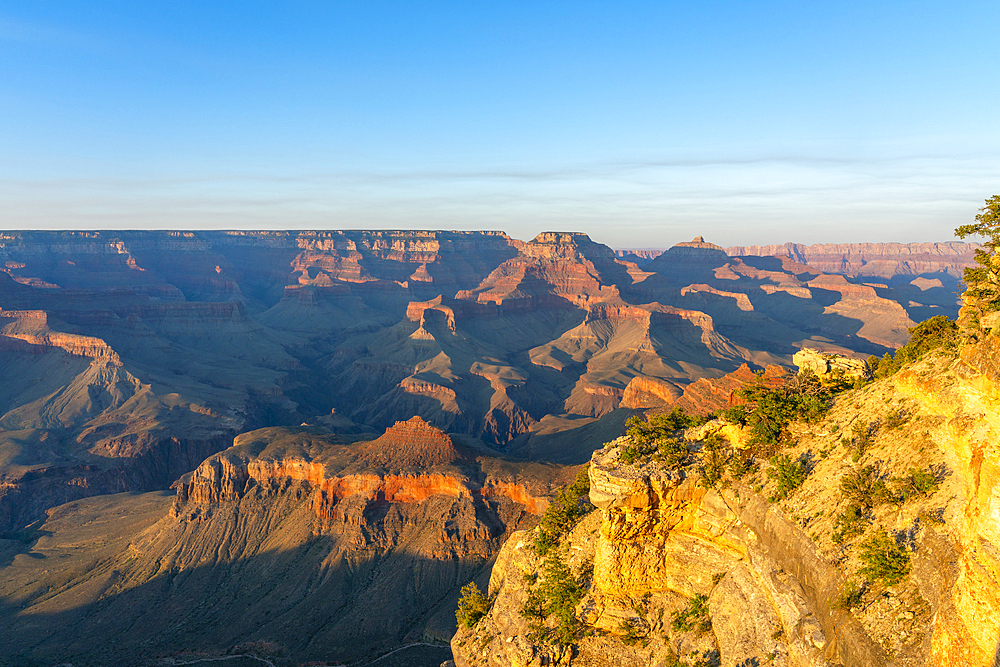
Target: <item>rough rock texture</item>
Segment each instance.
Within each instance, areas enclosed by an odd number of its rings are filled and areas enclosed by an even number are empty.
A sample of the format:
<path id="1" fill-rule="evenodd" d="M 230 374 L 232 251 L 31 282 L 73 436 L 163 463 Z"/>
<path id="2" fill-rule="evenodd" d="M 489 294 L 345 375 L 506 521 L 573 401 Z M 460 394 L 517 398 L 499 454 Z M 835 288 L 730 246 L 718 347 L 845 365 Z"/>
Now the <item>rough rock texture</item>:
<path id="1" fill-rule="evenodd" d="M 361 456 L 372 465 L 389 469 L 410 468 L 426 468 L 458 461 L 463 457 L 449 436 L 440 430 L 433 427 L 418 416 L 404 422 L 398 422 L 377 439 L 364 446 Z"/>
<path id="2" fill-rule="evenodd" d="M 964 349 L 951 377 L 917 368 L 901 371 L 896 380 L 898 390 L 943 419 L 933 433 L 934 440 L 948 442 L 948 463 L 961 484 L 960 513 L 948 532 L 956 557 L 954 579 L 938 590 L 939 605 L 932 638 L 932 664 L 949 665 L 960 664 L 991 665 L 1000 653 L 1000 483 L 1000 369 L 1000 337 L 991 334 L 981 342 Z"/>
<path id="3" fill-rule="evenodd" d="M 651 464 L 639 467 L 621 464 L 617 460 L 622 439 L 595 453 L 590 468 L 591 500 L 599 511 L 575 529 L 565 545 L 570 566 L 592 559 L 593 575 L 584 600 L 576 607 L 581 619 L 599 634 L 583 637 L 572 651 L 531 641 L 518 611 L 525 601 L 525 576 L 539 570 L 540 564 L 530 549 L 530 536 L 512 535 L 497 560 L 491 577 L 490 594 L 496 598 L 490 614 L 471 631 L 460 629 L 452 643 L 456 665 L 542 665 L 561 660 L 572 665 L 663 664 L 672 655 L 686 657 L 693 651 L 727 665 L 768 664 L 784 665 L 885 664 L 883 653 L 853 624 L 834 619 L 826 602 L 841 578 L 836 568 L 821 562 L 807 537 L 790 521 L 769 510 L 767 503 L 742 486 L 722 493 L 702 487 L 697 476 Z M 672 629 L 670 615 L 683 610 L 694 595 L 707 595 L 713 621 L 709 634 Z M 629 626 L 637 630 L 642 642 L 623 642 L 621 638 Z"/>
<path id="4" fill-rule="evenodd" d="M 460 586 L 480 575 L 508 533 L 533 524 L 544 509 L 553 486 L 564 484 L 575 469 L 492 458 L 419 424 L 407 422 L 378 439 L 361 443 L 312 428 L 257 430 L 237 437 L 232 447 L 207 459 L 178 483 L 176 497 L 126 495 L 80 501 L 51 511 L 46 522 L 21 539 L 0 540 L 0 560 L 5 566 L 0 592 L 4 645 L 0 664 L 156 665 L 182 652 L 191 660 L 221 656 L 259 655 L 279 665 L 334 664 L 371 659 L 396 647 L 416 642 L 445 642 L 454 631 L 454 608 Z M 443 442 L 462 455 L 431 464 L 413 452 L 440 452 Z M 374 466 L 365 460 L 374 448 L 386 451 L 387 457 Z"/>
<path id="5" fill-rule="evenodd" d="M 798 367 L 799 372 L 810 371 L 818 376 L 822 376 L 833 373 L 841 373 L 848 377 L 870 377 L 870 372 L 865 361 L 860 359 L 855 359 L 835 354 L 825 354 L 817 350 L 806 348 L 793 355 L 793 363 Z"/>
<path id="6" fill-rule="evenodd" d="M 496 562 L 489 591 L 497 597 L 488 616 L 471 630 L 460 629 L 452 643 L 457 665 L 569 664 L 584 665 L 669 663 L 671 651 L 685 660 L 693 650 L 720 665 L 805 665 L 992 666 L 1000 651 L 1000 548 L 1000 493 L 997 489 L 1000 398 L 1000 338 L 989 336 L 955 356 L 936 353 L 888 378 L 842 395 L 823 422 L 793 425 L 787 455 L 809 462 L 806 481 L 785 499 L 776 498 L 776 481 L 764 470 L 709 490 L 701 483 L 698 464 L 669 469 L 653 462 L 626 464 L 619 459 L 624 437 L 594 453 L 590 468 L 591 500 L 600 512 L 600 527 L 592 517 L 577 525 L 562 546 L 572 568 L 592 561 L 592 576 L 580 570 L 587 591 L 576 615 L 596 635 L 581 634 L 572 650 L 530 640 L 523 621 L 516 620 L 526 598 L 526 576 L 542 571 L 530 548 L 531 534 L 512 537 Z M 838 515 L 847 502 L 840 492 L 843 477 L 870 465 L 891 490 L 897 475 L 920 469 L 935 471 L 937 485 L 928 493 L 873 506 L 858 534 L 837 539 Z M 835 603 L 849 580 L 862 581 L 859 543 L 877 527 L 884 527 L 904 546 L 912 567 L 896 585 L 865 584 L 860 601 L 847 609 Z M 706 594 L 712 632 L 699 639 L 659 620 L 687 607 L 684 600 Z M 840 440 L 856 421 L 868 426 L 873 440 L 858 458 Z M 690 449 L 696 452 L 712 424 L 687 434 Z"/>
<path id="7" fill-rule="evenodd" d="M 671 409 L 678 406 L 690 414 L 703 415 L 733 405 L 739 401 L 735 394 L 738 389 L 756 380 L 757 376 L 747 364 L 742 364 L 738 369 L 719 378 L 702 378 L 686 386 L 682 392 L 673 385 L 650 378 L 640 377 L 634 378 L 626 388 L 620 406 L 632 409 L 643 409 L 656 408 Z M 769 364 L 764 370 L 764 379 L 770 386 L 791 377 L 786 368 Z"/>

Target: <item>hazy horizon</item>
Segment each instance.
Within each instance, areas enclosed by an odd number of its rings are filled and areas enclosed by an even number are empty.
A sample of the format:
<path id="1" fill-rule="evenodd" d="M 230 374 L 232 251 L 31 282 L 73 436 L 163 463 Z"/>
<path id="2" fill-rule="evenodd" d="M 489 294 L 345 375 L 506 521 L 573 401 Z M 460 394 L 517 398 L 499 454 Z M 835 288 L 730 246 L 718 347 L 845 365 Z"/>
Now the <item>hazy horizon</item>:
<path id="1" fill-rule="evenodd" d="M 1000 21 L 1000 7 L 984 2 L 952 7 L 897 2 L 832 6 L 648 3 L 607 6 L 595 3 L 520 3 L 487 8 L 462 5 L 243 4 L 128 7 L 61 2 L 0 9 L 0 229 L 221 228 L 503 229 L 516 238 L 530 238 L 542 229 L 574 229 L 617 248 L 657 245 L 702 235 L 722 245 L 837 242 L 943 242 L 1000 188 L 1000 134 L 995 113 L 1000 92 L 989 86 L 994 59 L 988 38 Z"/>

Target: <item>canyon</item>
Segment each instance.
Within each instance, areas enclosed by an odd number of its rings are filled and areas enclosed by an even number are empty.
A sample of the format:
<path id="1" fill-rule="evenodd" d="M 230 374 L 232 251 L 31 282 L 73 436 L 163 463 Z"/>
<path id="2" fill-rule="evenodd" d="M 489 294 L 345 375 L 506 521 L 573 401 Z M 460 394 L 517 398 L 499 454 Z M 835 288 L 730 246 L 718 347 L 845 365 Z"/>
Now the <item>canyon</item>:
<path id="1" fill-rule="evenodd" d="M 462 585 L 473 579 L 485 587 L 493 560 L 543 513 L 555 491 L 621 433 L 628 416 L 679 408 L 700 416 L 731 405 L 737 390 L 761 374 L 778 382 L 794 374 L 793 356 L 805 349 L 860 359 L 898 349 L 916 323 L 935 315 L 957 315 L 956 272 L 969 259 L 971 244 L 919 244 L 886 250 L 802 247 L 724 249 L 699 237 L 659 253 L 620 254 L 580 233 L 546 232 L 527 242 L 497 232 L 355 231 L 0 232 L 0 614 L 11 629 L 9 649 L 0 664 L 152 664 L 179 651 L 204 660 L 253 653 L 284 664 L 374 659 L 382 651 L 417 643 L 445 646 L 454 632 L 454 607 Z"/>

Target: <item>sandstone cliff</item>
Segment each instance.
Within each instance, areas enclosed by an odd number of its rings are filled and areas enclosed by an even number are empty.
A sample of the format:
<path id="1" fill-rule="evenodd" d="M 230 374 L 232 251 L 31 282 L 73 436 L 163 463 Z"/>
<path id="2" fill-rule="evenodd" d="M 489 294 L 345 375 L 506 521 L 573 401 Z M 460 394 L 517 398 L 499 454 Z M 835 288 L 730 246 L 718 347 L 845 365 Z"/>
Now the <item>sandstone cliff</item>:
<path id="1" fill-rule="evenodd" d="M 1000 494 L 997 489 L 1000 338 L 989 336 L 960 355 L 934 354 L 888 378 L 844 394 L 821 422 L 795 425 L 784 452 L 807 472 L 800 487 L 782 490 L 776 458 L 743 477 L 712 485 L 704 483 L 705 460 L 679 468 L 655 462 L 625 463 L 622 453 L 631 441 L 625 436 L 594 453 L 589 470 L 591 503 L 597 508 L 564 538 L 560 552 L 585 592 L 574 613 L 583 628 L 570 646 L 540 641 L 522 612 L 534 583 L 548 571 L 533 549 L 533 532 L 513 534 L 499 555 L 490 580 L 491 611 L 471 629 L 460 628 L 452 643 L 456 665 L 725 665 L 962 665 L 993 666 L 1000 650 L 1000 563 L 997 559 Z M 871 474 L 865 488 L 890 490 L 906 471 L 932 470 L 922 491 L 873 502 L 860 524 L 848 524 L 845 478 Z M 851 587 L 864 580 L 866 539 L 886 529 L 909 564 L 889 583 L 872 580 L 859 590 Z M 705 452 L 703 439 L 720 428 L 713 423 L 688 433 L 690 450 Z M 732 440 L 737 452 L 744 446 L 738 437 Z M 857 433 L 866 433 L 860 449 Z"/>

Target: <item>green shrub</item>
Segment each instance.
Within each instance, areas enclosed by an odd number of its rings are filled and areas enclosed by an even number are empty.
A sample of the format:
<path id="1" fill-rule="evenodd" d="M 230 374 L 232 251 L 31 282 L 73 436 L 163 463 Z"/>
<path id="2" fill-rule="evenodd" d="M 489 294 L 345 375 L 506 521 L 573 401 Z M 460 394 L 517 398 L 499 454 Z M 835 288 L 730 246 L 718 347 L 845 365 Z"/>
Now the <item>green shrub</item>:
<path id="1" fill-rule="evenodd" d="M 747 453 L 736 452 L 730 460 L 728 471 L 731 477 L 737 480 L 741 479 L 751 472 L 755 469 L 755 465 L 751 456 Z"/>
<path id="2" fill-rule="evenodd" d="M 760 373 L 756 381 L 737 390 L 736 395 L 744 403 L 722 410 L 722 416 L 731 422 L 746 426 L 749 431 L 748 444 L 758 454 L 767 455 L 776 449 L 786 434 L 788 424 L 795 420 L 814 421 L 822 417 L 829 408 L 832 397 L 830 390 L 822 385 L 813 373 L 799 375 L 792 381 L 780 387 L 769 387 Z"/>
<path id="3" fill-rule="evenodd" d="M 836 544 L 842 544 L 844 541 L 863 533 L 866 525 L 865 511 L 857 502 L 849 505 L 840 513 L 835 517 L 834 530 L 831 536 L 832 541 Z"/>
<path id="4" fill-rule="evenodd" d="M 631 444 L 621 448 L 619 455 L 619 461 L 624 464 L 631 464 L 642 461 L 648 457 L 652 452 L 652 450 L 647 450 Z"/>
<path id="5" fill-rule="evenodd" d="M 483 617 L 488 613 L 490 605 L 489 599 L 478 588 L 473 581 L 462 587 L 456 617 L 460 627 L 471 628 Z"/>
<path id="6" fill-rule="evenodd" d="M 663 662 L 663 667 L 686 667 L 687 663 L 683 662 L 677 655 L 669 645 L 666 649 L 666 656 L 664 664 Z"/>
<path id="7" fill-rule="evenodd" d="M 678 438 L 665 438 L 659 442 L 656 453 L 652 456 L 654 460 L 672 468 L 678 468 L 684 465 L 687 461 L 689 452 L 685 441 Z"/>
<path id="8" fill-rule="evenodd" d="M 872 445 L 880 427 L 880 422 L 876 421 L 867 424 L 861 421 L 855 421 L 851 426 L 852 438 L 845 443 L 852 453 L 852 460 L 857 463 L 864 454 Z"/>
<path id="9" fill-rule="evenodd" d="M 924 469 L 910 468 L 905 476 L 894 479 L 896 487 L 902 498 L 903 502 L 907 502 L 913 499 L 921 497 L 927 497 L 936 491 L 938 487 L 938 481 L 937 476 L 933 470 L 929 469 Z"/>
<path id="10" fill-rule="evenodd" d="M 688 451 L 683 442 L 674 436 L 677 431 L 697 424 L 700 420 L 687 414 L 680 407 L 675 407 L 670 413 L 651 415 L 646 421 L 634 415 L 626 421 L 626 434 L 631 438 L 631 443 L 623 447 L 619 454 L 619 461 L 628 464 L 640 462 L 650 457 L 671 466 L 680 466 L 685 462 Z"/>
<path id="11" fill-rule="evenodd" d="M 639 642 L 646 636 L 646 632 L 635 624 L 627 620 L 619 623 L 619 632 L 621 641 L 628 646 L 632 646 Z"/>
<path id="12" fill-rule="evenodd" d="M 542 517 L 534 542 L 534 547 L 537 554 L 543 556 L 547 554 L 558 545 L 560 540 L 580 518 L 590 512 L 594 508 L 589 502 L 589 479 L 586 468 L 580 471 L 572 484 L 559 491 L 556 497 L 549 505 Z"/>
<path id="13" fill-rule="evenodd" d="M 880 528 L 873 534 L 860 543 L 858 558 L 866 564 L 858 571 L 872 581 L 880 581 L 888 586 L 894 585 L 903 579 L 909 572 L 911 567 L 909 555 L 886 530 Z"/>
<path id="14" fill-rule="evenodd" d="M 840 481 L 840 492 L 845 499 L 854 503 L 866 510 L 892 500 L 892 495 L 887 486 L 885 480 L 881 479 L 878 468 L 873 465 L 858 468 L 844 474 Z"/>
<path id="15" fill-rule="evenodd" d="M 892 412 L 882 421 L 882 426 L 887 429 L 896 429 L 900 428 L 908 422 L 910 418 L 909 412 L 904 409 Z"/>
<path id="16" fill-rule="evenodd" d="M 575 607 L 583 597 L 584 592 L 582 587 L 576 580 L 560 554 L 554 550 L 545 558 L 537 587 L 533 587 L 520 614 L 531 621 L 531 634 L 533 639 L 563 646 L 574 643 L 583 627 L 581 622 L 576 618 Z M 545 620 L 554 614 L 556 623 L 554 628 L 546 626 Z"/>
<path id="17" fill-rule="evenodd" d="M 705 634 L 711 630 L 711 623 L 708 606 L 708 595 L 698 594 L 689 600 L 689 607 L 684 610 L 673 612 L 671 626 L 674 631 L 683 632 L 696 631 L 699 636 Z"/>
<path id="18" fill-rule="evenodd" d="M 946 350 L 954 350 L 957 346 L 960 334 L 957 324 L 942 314 L 928 319 L 909 329 L 910 340 L 893 354 L 888 353 L 878 362 L 875 372 L 876 377 L 883 378 L 892 375 L 904 365 L 920 359 L 929 352 L 937 349 Z"/>
<path id="19" fill-rule="evenodd" d="M 732 454 L 725 439 L 717 434 L 712 434 L 704 440 L 702 447 L 702 484 L 709 488 L 713 488 L 721 481 Z"/>
<path id="20" fill-rule="evenodd" d="M 645 421 L 637 416 L 630 417 L 626 422 L 626 433 L 636 442 L 641 445 L 651 444 L 662 437 L 670 435 L 679 430 L 695 425 L 699 419 L 689 415 L 681 407 L 675 407 L 670 413 L 650 415 Z"/>
<path id="21" fill-rule="evenodd" d="M 770 460 L 771 466 L 767 472 L 768 476 L 777 481 L 778 487 L 777 492 L 779 497 L 783 499 L 787 497 L 789 493 L 800 486 L 805 480 L 809 472 L 807 463 L 803 459 L 793 460 L 786 454 L 774 456 Z"/>

